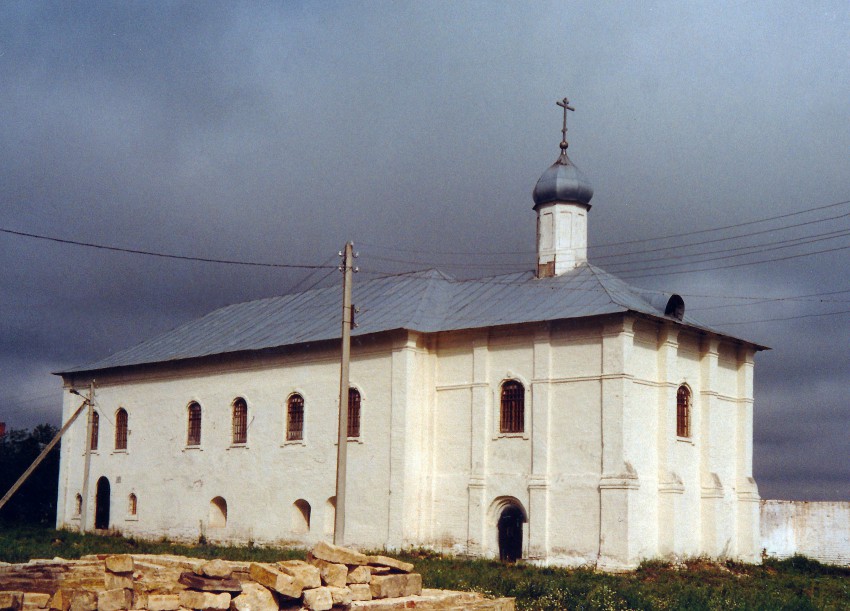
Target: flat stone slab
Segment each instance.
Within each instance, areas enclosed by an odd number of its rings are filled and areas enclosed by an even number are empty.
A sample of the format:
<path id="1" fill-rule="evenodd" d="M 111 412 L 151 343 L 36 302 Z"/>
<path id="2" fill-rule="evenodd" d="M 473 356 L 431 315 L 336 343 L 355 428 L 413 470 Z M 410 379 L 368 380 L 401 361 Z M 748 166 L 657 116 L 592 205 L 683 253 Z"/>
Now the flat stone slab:
<path id="1" fill-rule="evenodd" d="M 357 610 L 368 611 L 398 611 L 411 608 L 423 611 L 515 611 L 515 601 L 511 598 L 490 599 L 479 593 L 429 589 L 423 589 L 421 595 L 390 599 L 384 599 L 368 601 L 353 601 L 349 607 L 351 611 Z"/>
<path id="2" fill-rule="evenodd" d="M 333 563 L 351 565 L 362 565 L 367 564 L 367 556 L 355 550 L 323 542 L 318 542 L 311 551 L 313 557 Z"/>
<path id="3" fill-rule="evenodd" d="M 287 561 L 279 561 L 276 566 L 280 571 L 289 575 L 301 581 L 303 588 L 308 589 L 322 586 L 320 569 L 312 564 L 299 560 L 289 560 Z"/>
<path id="4" fill-rule="evenodd" d="M 370 583 L 371 592 L 374 599 L 389 598 L 397 598 L 422 594 L 422 582 L 421 575 L 414 573 L 408 573 L 406 574 L 393 574 L 381 576 L 374 576 Z"/>
<path id="5" fill-rule="evenodd" d="M 225 561 L 220 559 L 216 559 L 204 563 L 200 566 L 197 574 L 207 577 L 226 579 L 231 577 L 234 569 Z"/>
<path id="6" fill-rule="evenodd" d="M 178 580 L 178 582 L 192 589 L 207 592 L 233 592 L 237 593 L 242 591 L 241 583 L 237 580 L 232 578 L 226 578 L 204 577 L 192 572 L 182 572 Z"/>
<path id="7" fill-rule="evenodd" d="M 368 565 L 380 567 L 386 567 L 404 573 L 411 573 L 415 565 L 385 556 L 368 556 Z"/>
<path id="8" fill-rule="evenodd" d="M 304 585 L 299 579 L 288 574 L 282 572 L 274 566 L 261 563 L 253 563 L 250 568 L 250 574 L 252 579 L 258 583 L 283 595 L 292 598 L 297 598 L 301 597 Z"/>
<path id="9" fill-rule="evenodd" d="M 135 567 L 133 557 L 127 553 L 107 556 L 104 560 L 106 569 L 114 573 L 132 573 Z"/>

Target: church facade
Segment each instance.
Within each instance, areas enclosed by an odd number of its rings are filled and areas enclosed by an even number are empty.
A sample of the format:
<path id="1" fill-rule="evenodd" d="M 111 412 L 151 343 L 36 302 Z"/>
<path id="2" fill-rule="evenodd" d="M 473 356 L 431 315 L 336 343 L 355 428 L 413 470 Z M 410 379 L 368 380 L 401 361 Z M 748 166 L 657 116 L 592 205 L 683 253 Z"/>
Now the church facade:
<path id="1" fill-rule="evenodd" d="M 435 271 L 355 282 L 354 301 L 360 310 L 352 338 L 349 408 L 346 544 L 367 548 L 429 547 L 447 552 L 614 570 L 632 568 L 645 558 L 707 556 L 759 562 L 759 496 L 752 474 L 753 364 L 759 345 L 715 331 L 688 317 L 681 297 L 636 289 L 587 262 L 587 223 L 593 189 L 567 156 L 565 139 L 558 160 L 544 173 L 533 192 L 538 226 L 537 271 L 461 281 Z M 62 441 L 57 526 L 72 528 L 111 528 L 133 536 L 310 544 L 333 534 L 339 376 L 339 290 L 327 288 L 228 306 L 156 338 L 92 364 L 60 373 L 66 388 L 93 392 L 93 423 L 79 418 Z M 78 408 L 80 398 L 66 391 L 63 422 Z"/>

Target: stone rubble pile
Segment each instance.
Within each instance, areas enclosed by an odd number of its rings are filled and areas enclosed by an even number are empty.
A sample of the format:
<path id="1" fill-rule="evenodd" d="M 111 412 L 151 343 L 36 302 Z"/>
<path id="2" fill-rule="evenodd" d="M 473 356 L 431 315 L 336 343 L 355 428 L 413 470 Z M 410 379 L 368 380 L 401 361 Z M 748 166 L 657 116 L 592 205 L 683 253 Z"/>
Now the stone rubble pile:
<path id="1" fill-rule="evenodd" d="M 219 560 L 205 561 L 174 556 L 135 555 L 87 556 L 78 561 L 33 561 L 24 565 L 0 565 L 0 611 L 277 611 L 286 610 L 327 611 L 333 609 L 380 609 L 384 611 L 399 609 L 482 609 L 513 611 L 513 599 L 486 600 L 479 594 L 427 590 L 423 593 L 421 575 L 413 572 L 413 565 L 387 556 L 368 556 L 354 550 L 319 542 L 307 556 L 307 561 L 289 560 L 272 563 L 248 563 Z"/>

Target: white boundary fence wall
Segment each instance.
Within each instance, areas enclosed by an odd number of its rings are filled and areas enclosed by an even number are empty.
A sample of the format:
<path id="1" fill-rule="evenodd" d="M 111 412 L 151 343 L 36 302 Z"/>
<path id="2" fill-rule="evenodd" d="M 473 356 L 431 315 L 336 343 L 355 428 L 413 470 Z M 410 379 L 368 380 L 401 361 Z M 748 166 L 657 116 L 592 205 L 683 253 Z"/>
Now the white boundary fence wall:
<path id="1" fill-rule="evenodd" d="M 825 563 L 837 565 L 850 566 L 850 502 L 818 502 L 771 500 L 762 500 L 760 504 L 760 531 L 763 551 L 768 557 L 785 558 L 798 554 Z"/>

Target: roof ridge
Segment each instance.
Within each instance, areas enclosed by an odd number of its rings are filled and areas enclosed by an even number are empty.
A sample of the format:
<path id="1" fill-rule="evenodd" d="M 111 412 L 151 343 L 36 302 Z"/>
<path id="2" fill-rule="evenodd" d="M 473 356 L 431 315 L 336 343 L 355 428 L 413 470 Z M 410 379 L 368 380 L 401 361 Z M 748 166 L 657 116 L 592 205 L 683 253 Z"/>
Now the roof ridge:
<path id="1" fill-rule="evenodd" d="M 592 264 L 586 263 L 589 270 L 605 293 L 612 302 L 622 307 L 628 307 L 619 300 L 611 291 L 604 281 L 603 276 L 609 276 L 616 279 L 616 277 L 601 268 L 599 268 Z"/>
<path id="2" fill-rule="evenodd" d="M 426 303 L 429 303 L 431 297 L 437 290 L 440 283 L 447 283 L 451 281 L 439 270 L 433 269 L 434 274 L 429 274 L 426 279 L 428 283 L 411 316 L 408 317 L 408 324 L 420 320 L 420 316 L 426 308 Z"/>

